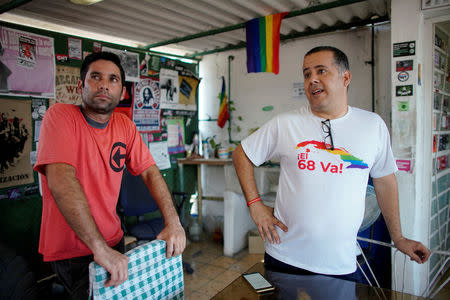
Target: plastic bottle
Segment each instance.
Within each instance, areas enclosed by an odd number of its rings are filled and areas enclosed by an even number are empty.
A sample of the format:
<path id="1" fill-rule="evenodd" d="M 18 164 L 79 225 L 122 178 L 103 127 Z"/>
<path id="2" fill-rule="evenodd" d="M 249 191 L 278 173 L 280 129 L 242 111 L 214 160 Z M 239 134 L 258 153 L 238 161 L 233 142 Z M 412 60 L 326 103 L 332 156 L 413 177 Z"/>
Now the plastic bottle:
<path id="1" fill-rule="evenodd" d="M 209 159 L 209 144 L 207 140 L 205 140 L 202 142 L 203 146 L 203 155 L 205 159 Z"/>
<path id="2" fill-rule="evenodd" d="M 192 215 L 191 223 L 190 224 L 189 229 L 190 239 L 195 242 L 199 241 L 200 240 L 201 232 L 201 228 L 198 222 L 197 215 Z"/>

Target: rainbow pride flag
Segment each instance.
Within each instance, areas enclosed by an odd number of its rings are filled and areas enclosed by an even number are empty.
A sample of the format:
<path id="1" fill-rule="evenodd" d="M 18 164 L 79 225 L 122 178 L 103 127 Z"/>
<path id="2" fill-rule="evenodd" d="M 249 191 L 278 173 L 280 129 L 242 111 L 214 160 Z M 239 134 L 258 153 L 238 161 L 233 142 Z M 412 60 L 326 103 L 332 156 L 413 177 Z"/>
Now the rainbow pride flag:
<path id="1" fill-rule="evenodd" d="M 226 122 L 229 118 L 229 114 L 227 101 L 227 97 L 225 91 L 225 80 L 223 76 L 222 77 L 222 87 L 220 95 L 219 93 L 220 103 L 219 113 L 218 116 L 217 123 L 220 128 L 223 128 Z"/>
<path id="2" fill-rule="evenodd" d="M 275 74 L 279 74 L 279 52 L 280 32 L 280 28 L 283 17 L 287 15 L 287 12 L 285 12 L 276 14 L 250 20 L 246 24 L 247 60 L 247 67 L 248 73 L 255 72 L 271 72 Z"/>

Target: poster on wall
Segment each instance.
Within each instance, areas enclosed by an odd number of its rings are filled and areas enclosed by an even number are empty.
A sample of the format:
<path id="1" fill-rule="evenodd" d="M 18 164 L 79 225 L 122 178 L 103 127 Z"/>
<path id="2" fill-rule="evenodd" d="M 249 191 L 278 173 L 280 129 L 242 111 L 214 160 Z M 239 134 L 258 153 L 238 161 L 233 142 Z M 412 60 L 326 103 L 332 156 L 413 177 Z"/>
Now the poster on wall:
<path id="1" fill-rule="evenodd" d="M 53 38 L 0 26 L 0 94 L 15 95 L 22 95 L 47 98 L 54 98 L 55 90 L 55 66 L 54 43 Z"/>
<path id="2" fill-rule="evenodd" d="M 161 101 L 161 108 L 174 109 L 181 109 L 179 105 L 179 86 L 178 71 L 174 70 L 166 69 L 160 69 L 160 79 Z"/>
<path id="3" fill-rule="evenodd" d="M 143 79 L 135 85 L 135 95 L 133 111 L 133 120 L 139 132 L 159 132 L 161 128 L 160 127 L 160 92 L 159 88 L 158 81 L 154 79 L 146 78 L 148 79 Z"/>
<path id="4" fill-rule="evenodd" d="M 67 66 L 61 65 L 56 65 L 56 75 L 55 98 L 49 99 L 50 106 L 56 103 L 64 103 L 68 104 L 81 105 L 82 101 L 81 96 L 77 91 L 78 80 L 80 79 L 80 68 L 76 67 Z"/>
<path id="5" fill-rule="evenodd" d="M 185 143 L 184 118 L 182 117 L 172 117 L 167 119 L 167 130 L 168 138 L 167 136 L 169 154 L 173 154 L 185 152 Z"/>
<path id="6" fill-rule="evenodd" d="M 125 80 L 128 81 L 139 82 L 140 79 L 139 74 L 139 54 L 134 52 L 126 51 L 107 47 L 103 46 L 102 51 L 109 52 L 111 52 L 119 56 L 120 60 L 125 72 L 126 76 Z"/>
<path id="7" fill-rule="evenodd" d="M 68 53 L 69 59 L 74 59 L 81 60 L 82 58 L 82 41 L 81 39 L 71 38 L 69 36 L 68 41 Z"/>
<path id="8" fill-rule="evenodd" d="M 5 188 L 7 187 L 33 183 L 34 181 L 32 166 L 30 162 L 30 155 L 32 142 L 31 111 L 31 100 L 22 100 L 0 99 L 1 103 L 0 110 L 1 117 L 0 126 L 0 157 L 0 188 Z"/>
<path id="9" fill-rule="evenodd" d="M 179 105 L 178 109 L 196 111 L 197 109 L 196 101 L 197 89 L 199 82 L 199 80 L 195 78 L 186 76 L 179 76 L 179 85 L 180 89 L 179 100 Z"/>

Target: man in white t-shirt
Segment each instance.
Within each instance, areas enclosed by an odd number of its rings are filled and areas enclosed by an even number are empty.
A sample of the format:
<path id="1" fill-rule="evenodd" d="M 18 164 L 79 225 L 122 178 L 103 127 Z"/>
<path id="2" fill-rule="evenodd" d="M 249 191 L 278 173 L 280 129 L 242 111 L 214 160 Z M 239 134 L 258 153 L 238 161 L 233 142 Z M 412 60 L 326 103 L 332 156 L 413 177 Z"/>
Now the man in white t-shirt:
<path id="1" fill-rule="evenodd" d="M 262 239 L 266 241 L 265 265 L 277 271 L 302 274 L 323 274 L 358 281 L 356 274 L 356 237 L 364 215 L 365 193 L 369 175 L 373 180 L 378 202 L 395 246 L 413 260 L 421 264 L 428 260 L 430 251 L 419 242 L 402 237 L 399 214 L 398 189 L 395 173 L 397 169 L 391 148 L 389 133 L 385 124 L 377 114 L 348 106 L 348 86 L 351 80 L 347 56 L 337 48 L 325 46 L 312 49 L 304 56 L 303 71 L 305 92 L 309 102 L 309 106 L 277 116 L 264 125 L 256 132 L 242 141 L 233 154 L 234 165 L 253 220 L 257 226 Z M 280 174 L 279 185 L 274 210 L 264 205 L 260 200 L 254 177 L 254 168 L 275 157 L 280 158 Z"/>

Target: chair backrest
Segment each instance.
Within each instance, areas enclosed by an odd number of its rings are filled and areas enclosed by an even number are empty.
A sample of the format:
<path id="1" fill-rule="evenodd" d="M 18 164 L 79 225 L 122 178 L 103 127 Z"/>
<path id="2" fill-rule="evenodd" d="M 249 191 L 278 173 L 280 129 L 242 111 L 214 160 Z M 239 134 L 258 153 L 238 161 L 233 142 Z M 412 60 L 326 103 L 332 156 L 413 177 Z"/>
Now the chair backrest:
<path id="1" fill-rule="evenodd" d="M 126 216 L 139 216 L 151 212 L 159 210 L 159 208 L 140 175 L 136 176 L 132 175 L 125 167 L 123 174 L 121 185 L 121 188 L 119 196 L 119 203 L 123 210 L 123 214 Z"/>
<path id="2" fill-rule="evenodd" d="M 128 251 L 125 255 L 129 257 L 129 279 L 117 287 L 105 287 L 104 285 L 109 276 L 108 272 L 102 267 L 94 262 L 90 263 L 89 268 L 90 292 L 90 296 L 94 296 L 94 300 L 103 299 L 184 299 L 184 288 L 182 259 L 181 255 L 168 259 L 165 257 L 166 247 L 165 241 L 159 240 L 155 240 Z"/>

